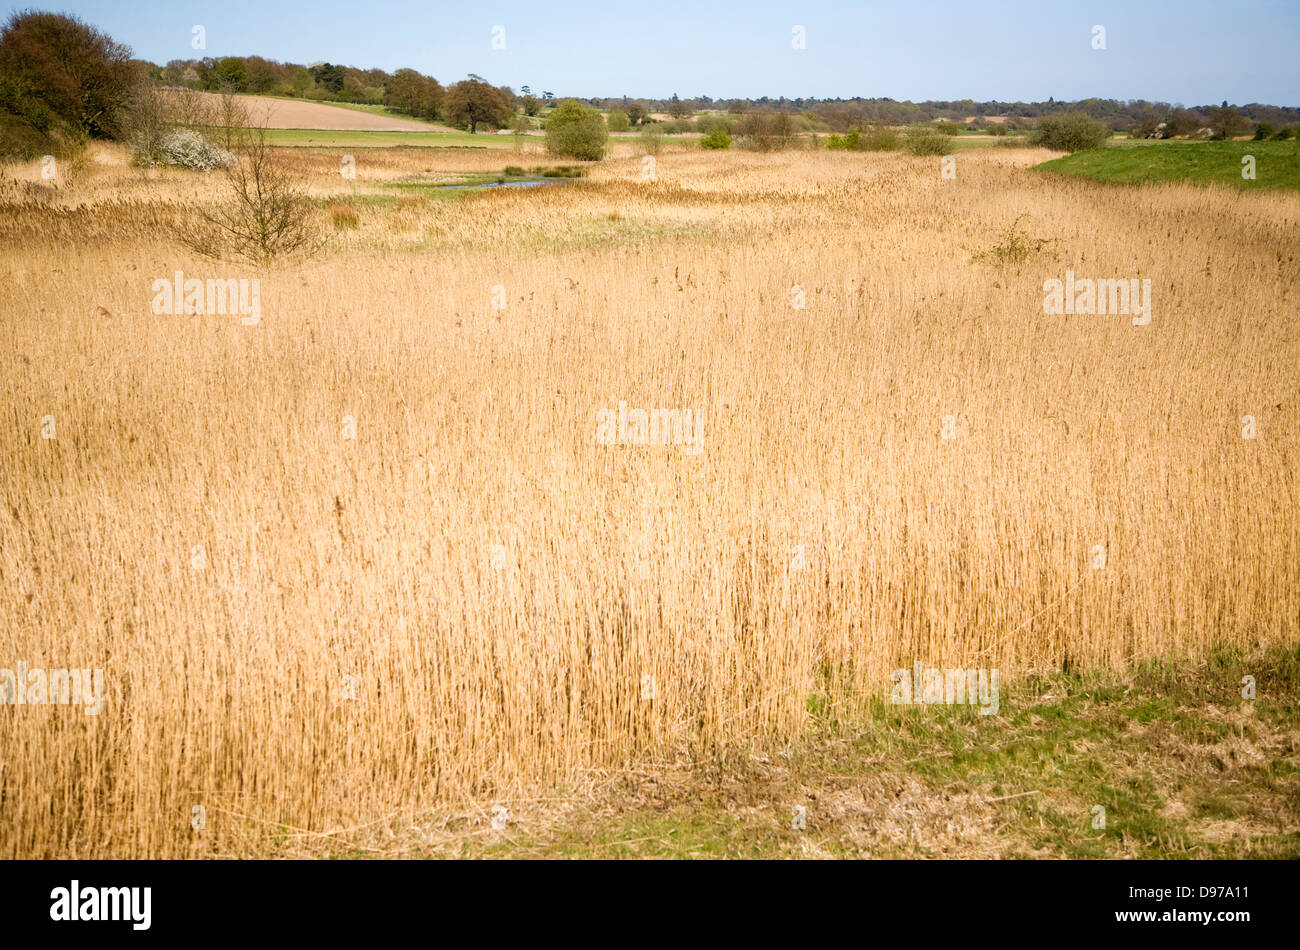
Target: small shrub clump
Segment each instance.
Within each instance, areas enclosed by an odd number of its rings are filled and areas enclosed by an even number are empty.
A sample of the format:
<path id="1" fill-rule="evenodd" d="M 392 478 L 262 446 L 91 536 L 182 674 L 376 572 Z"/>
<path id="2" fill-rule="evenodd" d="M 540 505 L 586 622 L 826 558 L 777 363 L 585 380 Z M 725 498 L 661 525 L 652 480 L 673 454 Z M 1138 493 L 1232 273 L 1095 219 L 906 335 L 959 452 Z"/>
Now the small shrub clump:
<path id="1" fill-rule="evenodd" d="M 910 154 L 921 156 L 949 155 L 951 142 L 950 137 L 932 127 L 919 126 L 908 129 L 904 146 Z"/>
<path id="2" fill-rule="evenodd" d="M 640 136 L 640 142 L 642 150 L 644 154 L 654 156 L 659 154 L 662 146 L 662 133 L 655 125 L 651 125 L 644 128 Z"/>
<path id="3" fill-rule="evenodd" d="M 1055 243 L 1055 239 L 1030 237 L 1027 232 L 1022 232 L 1019 225 L 1024 214 L 1018 216 L 1003 234 L 1000 240 L 987 251 L 976 253 L 973 258 L 974 262 L 997 265 L 1022 264 L 1030 257 L 1039 253 Z"/>
<path id="4" fill-rule="evenodd" d="M 1031 139 L 1031 144 L 1053 150 L 1071 153 L 1098 147 L 1110 137 L 1110 130 L 1105 124 L 1081 112 L 1075 112 L 1062 115 L 1053 115 L 1042 117 Z"/>
<path id="5" fill-rule="evenodd" d="M 698 117 L 695 123 L 695 130 L 705 135 L 716 129 L 720 129 L 730 134 L 734 133 L 733 123 L 728 116 L 707 115 Z"/>
<path id="6" fill-rule="evenodd" d="M 210 142 L 197 132 L 189 129 L 179 129 L 163 135 L 158 145 L 158 161 L 165 164 L 206 172 L 216 168 L 230 168 L 235 164 L 235 158 L 232 153 Z M 150 161 L 143 156 L 142 161 Z"/>
<path id="7" fill-rule="evenodd" d="M 714 150 L 729 149 L 732 144 L 732 138 L 728 132 L 723 128 L 718 127 L 711 130 L 701 139 L 701 147 L 705 149 Z"/>
<path id="8" fill-rule="evenodd" d="M 566 166 L 552 166 L 550 167 L 538 166 L 533 169 L 533 174 L 538 174 L 545 178 L 558 178 L 573 179 L 583 177 L 586 173 L 584 169 L 579 166 Z"/>
<path id="9" fill-rule="evenodd" d="M 791 146 L 794 141 L 795 125 L 793 118 L 788 113 L 769 111 L 747 113 L 739 122 L 739 129 L 744 147 L 756 151 L 764 152 L 782 150 Z"/>
<path id="10" fill-rule="evenodd" d="M 875 126 L 863 138 L 863 148 L 868 151 L 894 151 L 900 149 L 901 141 L 899 134 L 894 128 L 887 126 Z"/>
<path id="11" fill-rule="evenodd" d="M 609 135 L 609 130 L 603 117 L 598 110 L 569 98 L 555 108 L 546 120 L 546 147 L 552 154 L 594 162 L 603 158 Z"/>
<path id="12" fill-rule="evenodd" d="M 828 137 L 827 148 L 832 150 L 858 151 L 864 148 L 861 133 L 857 130 L 853 130 L 843 136 L 833 133 Z"/>

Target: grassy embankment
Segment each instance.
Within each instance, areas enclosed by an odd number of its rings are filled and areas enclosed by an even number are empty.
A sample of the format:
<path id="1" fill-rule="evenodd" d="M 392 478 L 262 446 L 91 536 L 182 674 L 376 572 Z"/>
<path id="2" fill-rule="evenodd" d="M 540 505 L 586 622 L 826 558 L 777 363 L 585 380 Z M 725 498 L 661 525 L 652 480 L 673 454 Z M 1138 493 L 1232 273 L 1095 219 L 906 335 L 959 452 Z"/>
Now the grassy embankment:
<path id="1" fill-rule="evenodd" d="M 1300 189 L 1300 146 L 1295 141 L 1277 142 L 1233 141 L 1221 142 L 1191 141 L 1168 141 L 1141 148 L 1111 147 L 1083 151 L 1047 162 L 1038 167 L 1043 171 L 1087 177 L 1097 181 L 1120 183 L 1187 182 L 1223 184 L 1247 190 L 1266 188 Z M 1253 156 L 1255 160 L 1255 179 L 1242 178 L 1244 156 Z"/>

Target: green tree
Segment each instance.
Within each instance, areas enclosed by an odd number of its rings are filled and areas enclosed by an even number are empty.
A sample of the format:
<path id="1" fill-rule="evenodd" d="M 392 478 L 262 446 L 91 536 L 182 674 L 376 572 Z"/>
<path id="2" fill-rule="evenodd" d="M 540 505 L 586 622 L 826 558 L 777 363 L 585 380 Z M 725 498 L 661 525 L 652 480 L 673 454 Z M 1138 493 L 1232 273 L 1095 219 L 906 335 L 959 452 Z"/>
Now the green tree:
<path id="1" fill-rule="evenodd" d="M 396 71 L 384 84 L 383 104 L 397 111 L 420 118 L 435 119 L 441 113 L 444 103 L 444 93 L 440 84 L 433 78 L 425 76 L 413 69 L 404 68 Z"/>
<path id="2" fill-rule="evenodd" d="M 75 17 L 49 13 L 15 13 L 0 31 L 0 75 L 8 81 L 6 97 L 13 103 L 30 99 L 30 105 L 4 110 L 9 114 L 5 125 L 16 122 L 32 129 L 31 122 L 46 123 L 48 132 L 60 124 L 77 133 L 94 137 L 112 137 L 120 132 L 137 78 L 129 49 Z"/>
<path id="3" fill-rule="evenodd" d="M 219 60 L 208 75 L 208 88 L 215 91 L 230 90 L 241 92 L 245 91 L 247 73 L 244 61 L 236 57 L 226 57 Z"/>
<path id="4" fill-rule="evenodd" d="M 298 67 L 293 70 L 289 79 L 289 86 L 293 95 L 301 97 L 306 96 L 313 86 L 315 81 L 310 72 L 306 69 L 302 67 Z"/>
<path id="5" fill-rule="evenodd" d="M 546 123 L 546 138 L 548 150 L 553 154 L 584 160 L 598 160 L 603 157 L 608 138 L 608 129 L 599 111 L 572 99 L 566 99 L 557 106 L 548 117 Z"/>
<path id="6" fill-rule="evenodd" d="M 608 127 L 611 132 L 626 132 L 630 127 L 629 115 L 621 110 L 615 109 L 609 112 L 607 119 L 607 123 Z"/>
<path id="7" fill-rule="evenodd" d="M 477 125 L 481 123 L 496 127 L 503 127 L 509 119 L 510 107 L 499 89 L 476 77 L 472 77 L 455 84 L 447 91 L 444 104 L 444 112 L 448 120 L 454 124 L 467 127 L 471 133 L 475 133 Z"/>
<path id="8" fill-rule="evenodd" d="M 343 67 L 327 63 L 323 63 L 310 69 L 311 74 L 318 84 L 330 93 L 335 95 L 342 90 L 346 76 Z"/>
<path id="9" fill-rule="evenodd" d="M 277 63 L 265 59 L 257 56 L 250 56 L 244 61 L 245 71 L 245 80 L 244 91 L 254 94 L 261 94 L 271 92 L 282 79 L 287 71 Z"/>
<path id="10" fill-rule="evenodd" d="M 58 118 L 47 106 L 33 95 L 31 89 L 14 78 L 0 74 L 0 160 L 9 159 L 28 160 L 50 150 L 50 133 L 54 131 Z"/>

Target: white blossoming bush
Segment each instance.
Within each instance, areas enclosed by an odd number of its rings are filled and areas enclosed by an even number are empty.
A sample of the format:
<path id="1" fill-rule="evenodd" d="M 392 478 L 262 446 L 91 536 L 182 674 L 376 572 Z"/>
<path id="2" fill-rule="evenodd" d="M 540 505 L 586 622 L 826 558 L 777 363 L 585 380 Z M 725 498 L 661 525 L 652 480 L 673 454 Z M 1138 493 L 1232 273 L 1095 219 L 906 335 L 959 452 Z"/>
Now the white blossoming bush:
<path id="1" fill-rule="evenodd" d="M 236 160 L 232 153 L 211 143 L 196 132 L 188 129 L 180 129 L 166 134 L 158 145 L 161 163 L 197 170 L 208 171 L 214 168 L 232 166 Z"/>

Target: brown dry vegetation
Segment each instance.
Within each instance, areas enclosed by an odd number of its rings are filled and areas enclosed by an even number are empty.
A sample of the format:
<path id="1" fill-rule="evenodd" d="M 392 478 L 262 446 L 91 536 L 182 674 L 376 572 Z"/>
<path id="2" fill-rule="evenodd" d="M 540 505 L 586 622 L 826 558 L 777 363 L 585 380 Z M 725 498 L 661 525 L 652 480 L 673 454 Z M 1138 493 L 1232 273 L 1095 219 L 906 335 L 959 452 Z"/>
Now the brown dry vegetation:
<path id="1" fill-rule="evenodd" d="M 764 155 L 665 150 L 651 184 L 629 146 L 576 185 L 443 197 L 384 186 L 442 172 L 500 171 L 502 154 L 399 151 L 359 155 L 355 183 L 339 179 L 339 153 L 294 153 L 332 243 L 322 256 L 256 270 L 192 258 L 178 239 L 191 200 L 216 200 L 217 177 L 177 171 L 140 173 L 108 149 L 75 188 L 54 192 L 22 168 L 0 208 L 0 666 L 103 667 L 110 698 L 97 718 L 65 706 L 6 707 L 0 742 L 0 855 L 36 857 L 253 855 L 366 841 L 375 827 L 416 826 L 430 809 L 534 797 L 632 762 L 708 763 L 737 749 L 780 749 L 799 736 L 812 692 L 844 714 L 865 715 L 899 665 L 996 667 L 1008 678 L 1070 666 L 1122 669 L 1149 657 L 1202 657 L 1212 645 L 1295 644 L 1300 628 L 1296 297 L 1300 198 L 1164 185 L 1140 190 L 1040 178 L 1024 170 L 1046 152 L 963 153 L 956 182 L 940 179 L 937 159 L 809 152 Z M 1041 284 L 1069 268 L 1080 276 L 1152 279 L 1153 323 L 1137 328 L 1125 316 L 1044 317 Z M 153 314 L 151 283 L 179 269 L 191 277 L 260 277 L 262 321 Z M 596 444 L 596 412 L 619 405 L 703 410 L 705 452 Z M 1016 268 L 971 263 L 1019 216 L 1031 234 L 1056 242 Z M 356 227 L 329 227 L 341 204 L 356 212 Z M 1258 438 L 1241 438 L 1242 415 L 1257 418 Z M 1096 544 L 1107 546 L 1106 569 L 1089 569 Z M 791 308 L 791 286 L 806 288 L 807 309 Z M 190 828 L 193 806 L 207 808 L 207 828 Z M 642 677 L 655 676 L 656 699 L 641 699 Z M 44 416 L 56 419 L 57 439 L 40 437 Z"/>

